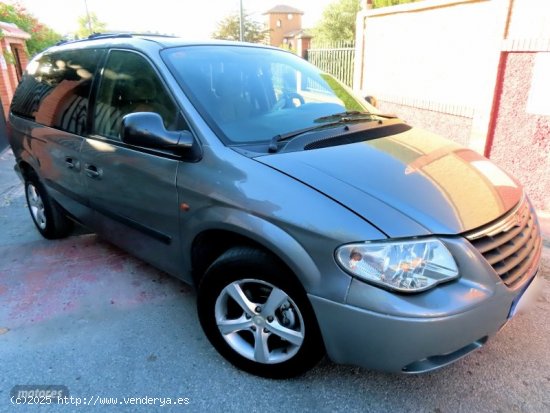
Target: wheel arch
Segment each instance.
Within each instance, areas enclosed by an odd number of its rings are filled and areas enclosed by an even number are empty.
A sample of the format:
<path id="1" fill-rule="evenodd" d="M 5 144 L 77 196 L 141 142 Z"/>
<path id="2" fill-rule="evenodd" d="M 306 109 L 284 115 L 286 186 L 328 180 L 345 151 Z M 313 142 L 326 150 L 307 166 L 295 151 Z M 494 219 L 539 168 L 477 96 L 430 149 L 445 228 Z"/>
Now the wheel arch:
<path id="1" fill-rule="evenodd" d="M 28 149 L 24 149 L 18 154 L 16 154 L 16 162 L 20 172 L 23 179 L 27 179 L 32 174 L 38 176 L 40 168 L 40 162 Z"/>
<path id="2" fill-rule="evenodd" d="M 23 178 L 26 179 L 32 174 L 36 175 L 36 171 L 31 164 L 24 160 L 20 160 L 18 163 L 18 167 L 20 171 Z"/>
<path id="3" fill-rule="evenodd" d="M 193 238 L 189 247 L 191 272 L 196 287 L 207 268 L 222 254 L 230 248 L 236 246 L 251 246 L 265 251 L 271 254 L 283 264 L 297 279 L 305 290 L 309 291 L 311 286 L 319 283 L 321 276 L 320 271 L 308 253 L 298 241 L 283 229 L 260 217 L 254 216 L 242 211 L 224 208 L 224 221 L 203 220 L 203 225 Z"/>

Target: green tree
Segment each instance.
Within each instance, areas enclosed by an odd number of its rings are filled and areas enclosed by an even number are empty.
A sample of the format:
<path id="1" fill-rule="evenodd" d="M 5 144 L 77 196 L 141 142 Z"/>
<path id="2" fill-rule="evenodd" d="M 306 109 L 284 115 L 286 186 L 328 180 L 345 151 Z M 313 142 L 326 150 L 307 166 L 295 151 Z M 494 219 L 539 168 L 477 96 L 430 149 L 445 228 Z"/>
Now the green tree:
<path id="1" fill-rule="evenodd" d="M 373 0 L 373 8 L 378 8 L 408 3 L 416 2 L 422 0 Z"/>
<path id="2" fill-rule="evenodd" d="M 314 43 L 351 43 L 355 40 L 356 22 L 357 13 L 361 10 L 361 0 L 335 0 L 325 8 L 320 23 L 313 29 Z M 422 0 L 373 0 L 373 8 L 377 8 L 400 4 L 409 3 Z"/>
<path id="3" fill-rule="evenodd" d="M 104 32 L 106 28 L 106 24 L 100 20 L 94 12 L 89 12 L 89 22 L 87 14 L 78 18 L 78 25 L 79 27 L 75 34 L 77 38 L 86 38 L 90 35 L 94 33 L 99 33 Z M 91 25 L 91 31 L 89 30 Z"/>
<path id="4" fill-rule="evenodd" d="M 361 4 L 360 0 L 336 0 L 327 6 L 323 12 L 321 20 L 317 26 L 313 29 L 314 41 L 317 43 L 333 43 L 340 42 L 349 43 L 354 41 L 355 37 L 356 17 L 361 8 Z"/>
<path id="5" fill-rule="evenodd" d="M 240 38 L 240 20 L 239 13 L 234 13 L 223 18 L 217 25 L 216 31 L 212 35 L 213 39 L 231 40 L 238 41 Z M 244 14 L 244 41 L 254 43 L 263 43 L 265 40 L 267 35 L 267 31 L 262 23 L 252 20 L 248 15 Z"/>
<path id="6" fill-rule="evenodd" d="M 31 57 L 46 48 L 58 42 L 61 38 L 61 36 L 50 28 L 41 23 L 21 5 L 11 5 L 0 2 L 0 20 L 6 22 L 15 24 L 22 30 L 31 35 L 31 38 L 26 43 L 28 53 Z"/>

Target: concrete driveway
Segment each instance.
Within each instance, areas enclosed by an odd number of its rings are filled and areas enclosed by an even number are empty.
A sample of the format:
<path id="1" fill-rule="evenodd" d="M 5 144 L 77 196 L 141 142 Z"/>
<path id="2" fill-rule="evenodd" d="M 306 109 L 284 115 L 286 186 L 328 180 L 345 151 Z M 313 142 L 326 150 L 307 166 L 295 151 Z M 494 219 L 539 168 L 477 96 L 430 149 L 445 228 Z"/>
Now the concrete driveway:
<path id="1" fill-rule="evenodd" d="M 359 368 L 333 365 L 326 360 L 303 377 L 285 381 L 274 381 L 255 377 L 234 369 L 215 352 L 201 331 L 195 312 L 195 294 L 188 286 L 171 278 L 92 235 L 81 231 L 65 240 L 47 242 L 38 235 L 26 210 L 22 187 L 12 170 L 13 157 L 9 151 L 0 155 L 0 369 L 0 411 L 93 412 L 273 411 L 354 412 L 550 412 L 550 243 L 546 240 L 542 270 L 545 281 L 544 291 L 532 312 L 514 319 L 482 349 L 449 367 L 434 373 L 418 376 L 402 376 L 378 373 Z M 41 406 L 15 406 L 10 403 L 10 390 L 16 385 L 49 385 L 66 385 L 74 404 Z M 183 400 L 180 405 L 165 404 L 168 398 L 173 402 Z"/>

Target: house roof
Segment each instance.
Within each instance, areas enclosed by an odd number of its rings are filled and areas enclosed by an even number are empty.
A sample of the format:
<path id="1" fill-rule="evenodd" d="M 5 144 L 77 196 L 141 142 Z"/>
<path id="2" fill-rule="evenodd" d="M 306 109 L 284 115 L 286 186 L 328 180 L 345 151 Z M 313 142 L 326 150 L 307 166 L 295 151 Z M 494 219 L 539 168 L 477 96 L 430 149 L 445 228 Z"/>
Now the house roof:
<path id="1" fill-rule="evenodd" d="M 14 24 L 0 21 L 0 29 L 2 33 L 5 37 L 17 38 L 27 40 L 32 36 L 19 28 Z"/>
<path id="2" fill-rule="evenodd" d="M 299 14 L 303 16 L 304 12 L 298 9 L 285 5 L 276 5 L 276 6 L 267 11 L 263 13 L 264 15 L 269 14 Z"/>
<path id="3" fill-rule="evenodd" d="M 307 30 L 301 29 L 297 29 L 299 30 L 294 30 L 286 33 L 284 34 L 284 38 L 310 38 L 314 37 L 305 31 Z"/>

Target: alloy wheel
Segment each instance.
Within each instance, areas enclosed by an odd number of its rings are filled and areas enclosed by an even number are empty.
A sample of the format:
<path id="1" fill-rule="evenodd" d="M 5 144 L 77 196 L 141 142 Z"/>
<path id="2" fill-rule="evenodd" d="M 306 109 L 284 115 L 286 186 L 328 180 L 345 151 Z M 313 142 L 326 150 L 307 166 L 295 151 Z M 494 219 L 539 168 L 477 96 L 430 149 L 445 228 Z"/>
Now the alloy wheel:
<path id="1" fill-rule="evenodd" d="M 299 350 L 304 340 L 305 327 L 301 312 L 296 304 L 284 291 L 265 281 L 254 279 L 245 279 L 232 282 L 223 289 L 216 300 L 215 307 L 216 324 L 222 336 L 232 349 L 242 356 L 250 360 L 265 364 L 273 364 L 285 362 L 293 357 Z"/>
<path id="2" fill-rule="evenodd" d="M 27 186 L 27 193 L 29 205 L 32 216 L 39 228 L 43 230 L 46 228 L 47 222 L 45 213 L 45 209 L 43 201 L 40 195 L 35 186 L 31 182 Z"/>

